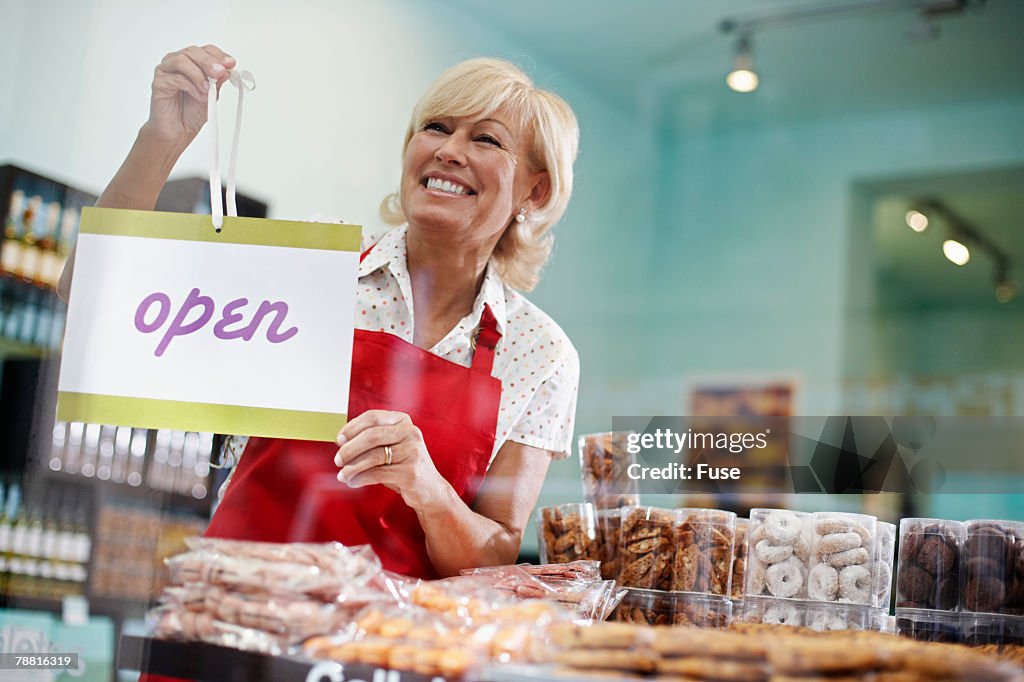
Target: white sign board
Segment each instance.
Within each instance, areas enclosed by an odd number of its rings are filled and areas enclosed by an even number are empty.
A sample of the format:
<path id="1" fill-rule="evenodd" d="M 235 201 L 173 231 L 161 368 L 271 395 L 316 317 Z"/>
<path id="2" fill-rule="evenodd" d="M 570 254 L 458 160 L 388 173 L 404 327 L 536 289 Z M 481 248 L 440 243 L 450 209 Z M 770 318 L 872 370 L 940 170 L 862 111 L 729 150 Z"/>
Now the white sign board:
<path id="1" fill-rule="evenodd" d="M 222 232 L 214 232 L 209 216 L 91 208 L 83 211 L 75 264 L 59 382 L 58 420 L 312 440 L 333 441 L 346 419 L 354 326 L 355 298 L 361 229 L 357 226 L 225 217 Z"/>

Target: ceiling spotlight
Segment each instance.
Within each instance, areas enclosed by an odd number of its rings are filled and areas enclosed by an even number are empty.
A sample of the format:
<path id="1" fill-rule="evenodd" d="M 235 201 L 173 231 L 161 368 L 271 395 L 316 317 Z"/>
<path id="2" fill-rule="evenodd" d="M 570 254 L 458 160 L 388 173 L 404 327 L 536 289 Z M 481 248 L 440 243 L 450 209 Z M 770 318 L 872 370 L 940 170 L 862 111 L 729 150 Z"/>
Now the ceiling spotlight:
<path id="1" fill-rule="evenodd" d="M 736 92 L 745 93 L 754 91 L 759 86 L 759 77 L 753 69 L 753 64 L 750 39 L 749 35 L 742 35 L 738 42 L 735 62 L 733 70 L 727 75 L 726 80 L 729 87 Z"/>
<path id="2" fill-rule="evenodd" d="M 928 226 L 929 222 L 927 216 L 919 211 L 915 210 L 911 210 L 906 213 L 905 220 L 907 225 L 914 231 L 919 233 L 924 231 Z"/>
<path id="3" fill-rule="evenodd" d="M 970 259 L 970 253 L 968 247 L 963 243 L 952 238 L 943 241 L 943 252 L 946 258 L 956 265 L 961 266 L 965 265 Z"/>

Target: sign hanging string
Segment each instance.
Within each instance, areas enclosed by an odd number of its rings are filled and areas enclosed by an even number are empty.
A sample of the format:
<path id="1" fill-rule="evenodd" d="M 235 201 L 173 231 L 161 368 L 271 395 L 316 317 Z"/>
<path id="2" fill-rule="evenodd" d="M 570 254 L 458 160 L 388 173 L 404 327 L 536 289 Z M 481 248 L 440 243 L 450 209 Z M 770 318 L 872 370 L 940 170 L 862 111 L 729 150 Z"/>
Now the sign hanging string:
<path id="1" fill-rule="evenodd" d="M 210 87 L 208 97 L 208 121 L 210 128 L 210 194 L 212 222 L 217 232 L 221 231 L 223 223 L 224 207 L 222 203 L 217 106 L 217 92 L 216 79 L 209 78 Z M 228 216 L 237 216 L 235 189 L 236 169 L 243 106 L 244 92 L 255 88 L 255 80 L 250 71 L 231 70 L 227 82 L 238 88 L 238 96 L 234 129 L 227 175 L 226 199 Z"/>

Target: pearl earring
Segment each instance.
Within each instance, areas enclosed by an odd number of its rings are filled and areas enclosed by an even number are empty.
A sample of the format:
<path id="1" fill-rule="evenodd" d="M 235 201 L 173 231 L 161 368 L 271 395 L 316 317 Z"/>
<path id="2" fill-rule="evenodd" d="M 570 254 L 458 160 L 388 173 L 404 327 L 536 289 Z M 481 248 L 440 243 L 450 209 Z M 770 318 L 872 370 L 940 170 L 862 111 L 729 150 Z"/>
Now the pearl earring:
<path id="1" fill-rule="evenodd" d="M 525 222 L 526 216 L 527 211 L 525 207 L 520 209 L 518 213 L 515 217 L 516 222 L 521 223 Z"/>

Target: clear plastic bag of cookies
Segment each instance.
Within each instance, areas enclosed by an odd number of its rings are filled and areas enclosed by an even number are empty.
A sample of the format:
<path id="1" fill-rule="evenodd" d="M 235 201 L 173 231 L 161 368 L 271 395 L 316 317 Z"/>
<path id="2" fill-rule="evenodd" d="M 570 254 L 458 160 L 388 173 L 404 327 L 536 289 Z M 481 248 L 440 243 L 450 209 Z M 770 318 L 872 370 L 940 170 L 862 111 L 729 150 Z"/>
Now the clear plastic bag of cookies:
<path id="1" fill-rule="evenodd" d="M 963 546 L 960 600 L 960 609 L 964 611 L 1016 615 L 1024 615 L 1024 523 L 994 520 L 972 520 L 965 523 L 965 537 Z"/>
<path id="2" fill-rule="evenodd" d="M 281 655 L 288 652 L 290 639 L 254 628 L 249 628 L 217 620 L 213 613 L 190 611 L 180 607 L 167 605 L 153 609 L 146 615 L 150 633 L 157 638 L 166 639 L 204 642 L 236 649 L 272 655 Z"/>
<path id="3" fill-rule="evenodd" d="M 672 597 L 673 601 L 673 613 L 672 624 L 679 626 L 691 626 L 710 629 L 724 629 L 730 625 L 734 606 L 728 597 L 711 596 L 698 594 L 674 593 Z"/>
<path id="4" fill-rule="evenodd" d="M 676 515 L 673 539 L 673 560 L 671 590 L 683 592 L 694 592 L 728 597 L 730 591 L 735 535 L 736 515 L 732 512 L 710 509 L 682 508 L 676 510 Z"/>
<path id="5" fill-rule="evenodd" d="M 899 555 L 896 584 L 896 608 L 931 609 L 943 611 L 958 611 L 961 561 L 964 544 L 965 526 L 960 522 L 926 518 L 903 518 L 900 523 Z"/>
<path id="6" fill-rule="evenodd" d="M 557 506 L 545 507 L 538 510 L 536 517 L 541 563 L 565 563 L 581 560 L 599 560 L 598 553 L 596 517 L 593 505 L 588 503 L 570 503 Z"/>
<path id="7" fill-rule="evenodd" d="M 737 517 L 736 526 L 733 557 L 731 571 L 730 596 L 733 601 L 742 601 L 745 590 L 745 573 L 747 561 L 747 543 L 749 519 Z"/>
<path id="8" fill-rule="evenodd" d="M 530 575 L 550 585 L 565 581 L 579 581 L 592 582 L 601 580 L 600 561 L 594 560 L 580 560 L 572 562 L 553 564 L 519 564 L 518 566 Z M 464 573 L 471 573 L 477 569 L 472 569 Z M 600 530 L 597 531 L 600 539 Z M 597 527 L 600 529 L 600 522 Z"/>
<path id="9" fill-rule="evenodd" d="M 354 584 L 364 584 L 381 570 L 380 560 L 369 545 L 349 547 L 337 542 L 319 543 L 276 543 L 197 537 L 186 539 L 188 549 L 222 553 L 232 557 L 273 562 L 314 566 L 324 573 Z"/>
<path id="10" fill-rule="evenodd" d="M 873 600 L 872 607 L 888 609 L 890 605 L 892 584 L 894 575 L 893 571 L 894 563 L 895 544 L 897 528 L 894 524 L 879 521 L 877 525 L 877 539 L 875 546 L 873 575 Z"/>
<path id="11" fill-rule="evenodd" d="M 620 532 L 622 520 L 620 509 L 606 509 L 596 511 L 597 523 L 597 533 L 598 555 L 600 562 L 600 572 L 602 577 L 606 579 L 617 579 L 622 568 L 619 550 Z"/>
<path id="12" fill-rule="evenodd" d="M 627 439 L 630 432 L 604 432 L 579 436 L 578 444 L 579 448 L 584 500 L 593 503 L 597 510 L 639 505 L 639 495 L 638 482 L 628 476 L 629 466 L 636 463 L 636 455 L 629 453 L 627 446 Z"/>
<path id="13" fill-rule="evenodd" d="M 810 600 L 851 604 L 871 605 L 875 603 L 876 595 L 874 564 L 877 519 L 870 515 L 839 512 L 817 512 L 812 515 L 811 526 L 813 534 L 811 558 L 806 581 L 806 597 Z"/>
<path id="14" fill-rule="evenodd" d="M 745 598 L 751 596 L 767 596 L 783 598 L 806 598 L 813 537 L 813 516 L 804 512 L 781 509 L 756 508 L 751 510 L 748 530 L 745 586 Z"/>
<path id="15" fill-rule="evenodd" d="M 674 551 L 673 546 L 676 523 L 676 511 L 647 506 L 622 507 L 619 546 L 620 571 L 617 580 L 624 587 L 661 590 L 668 591 L 672 589 Z"/>

